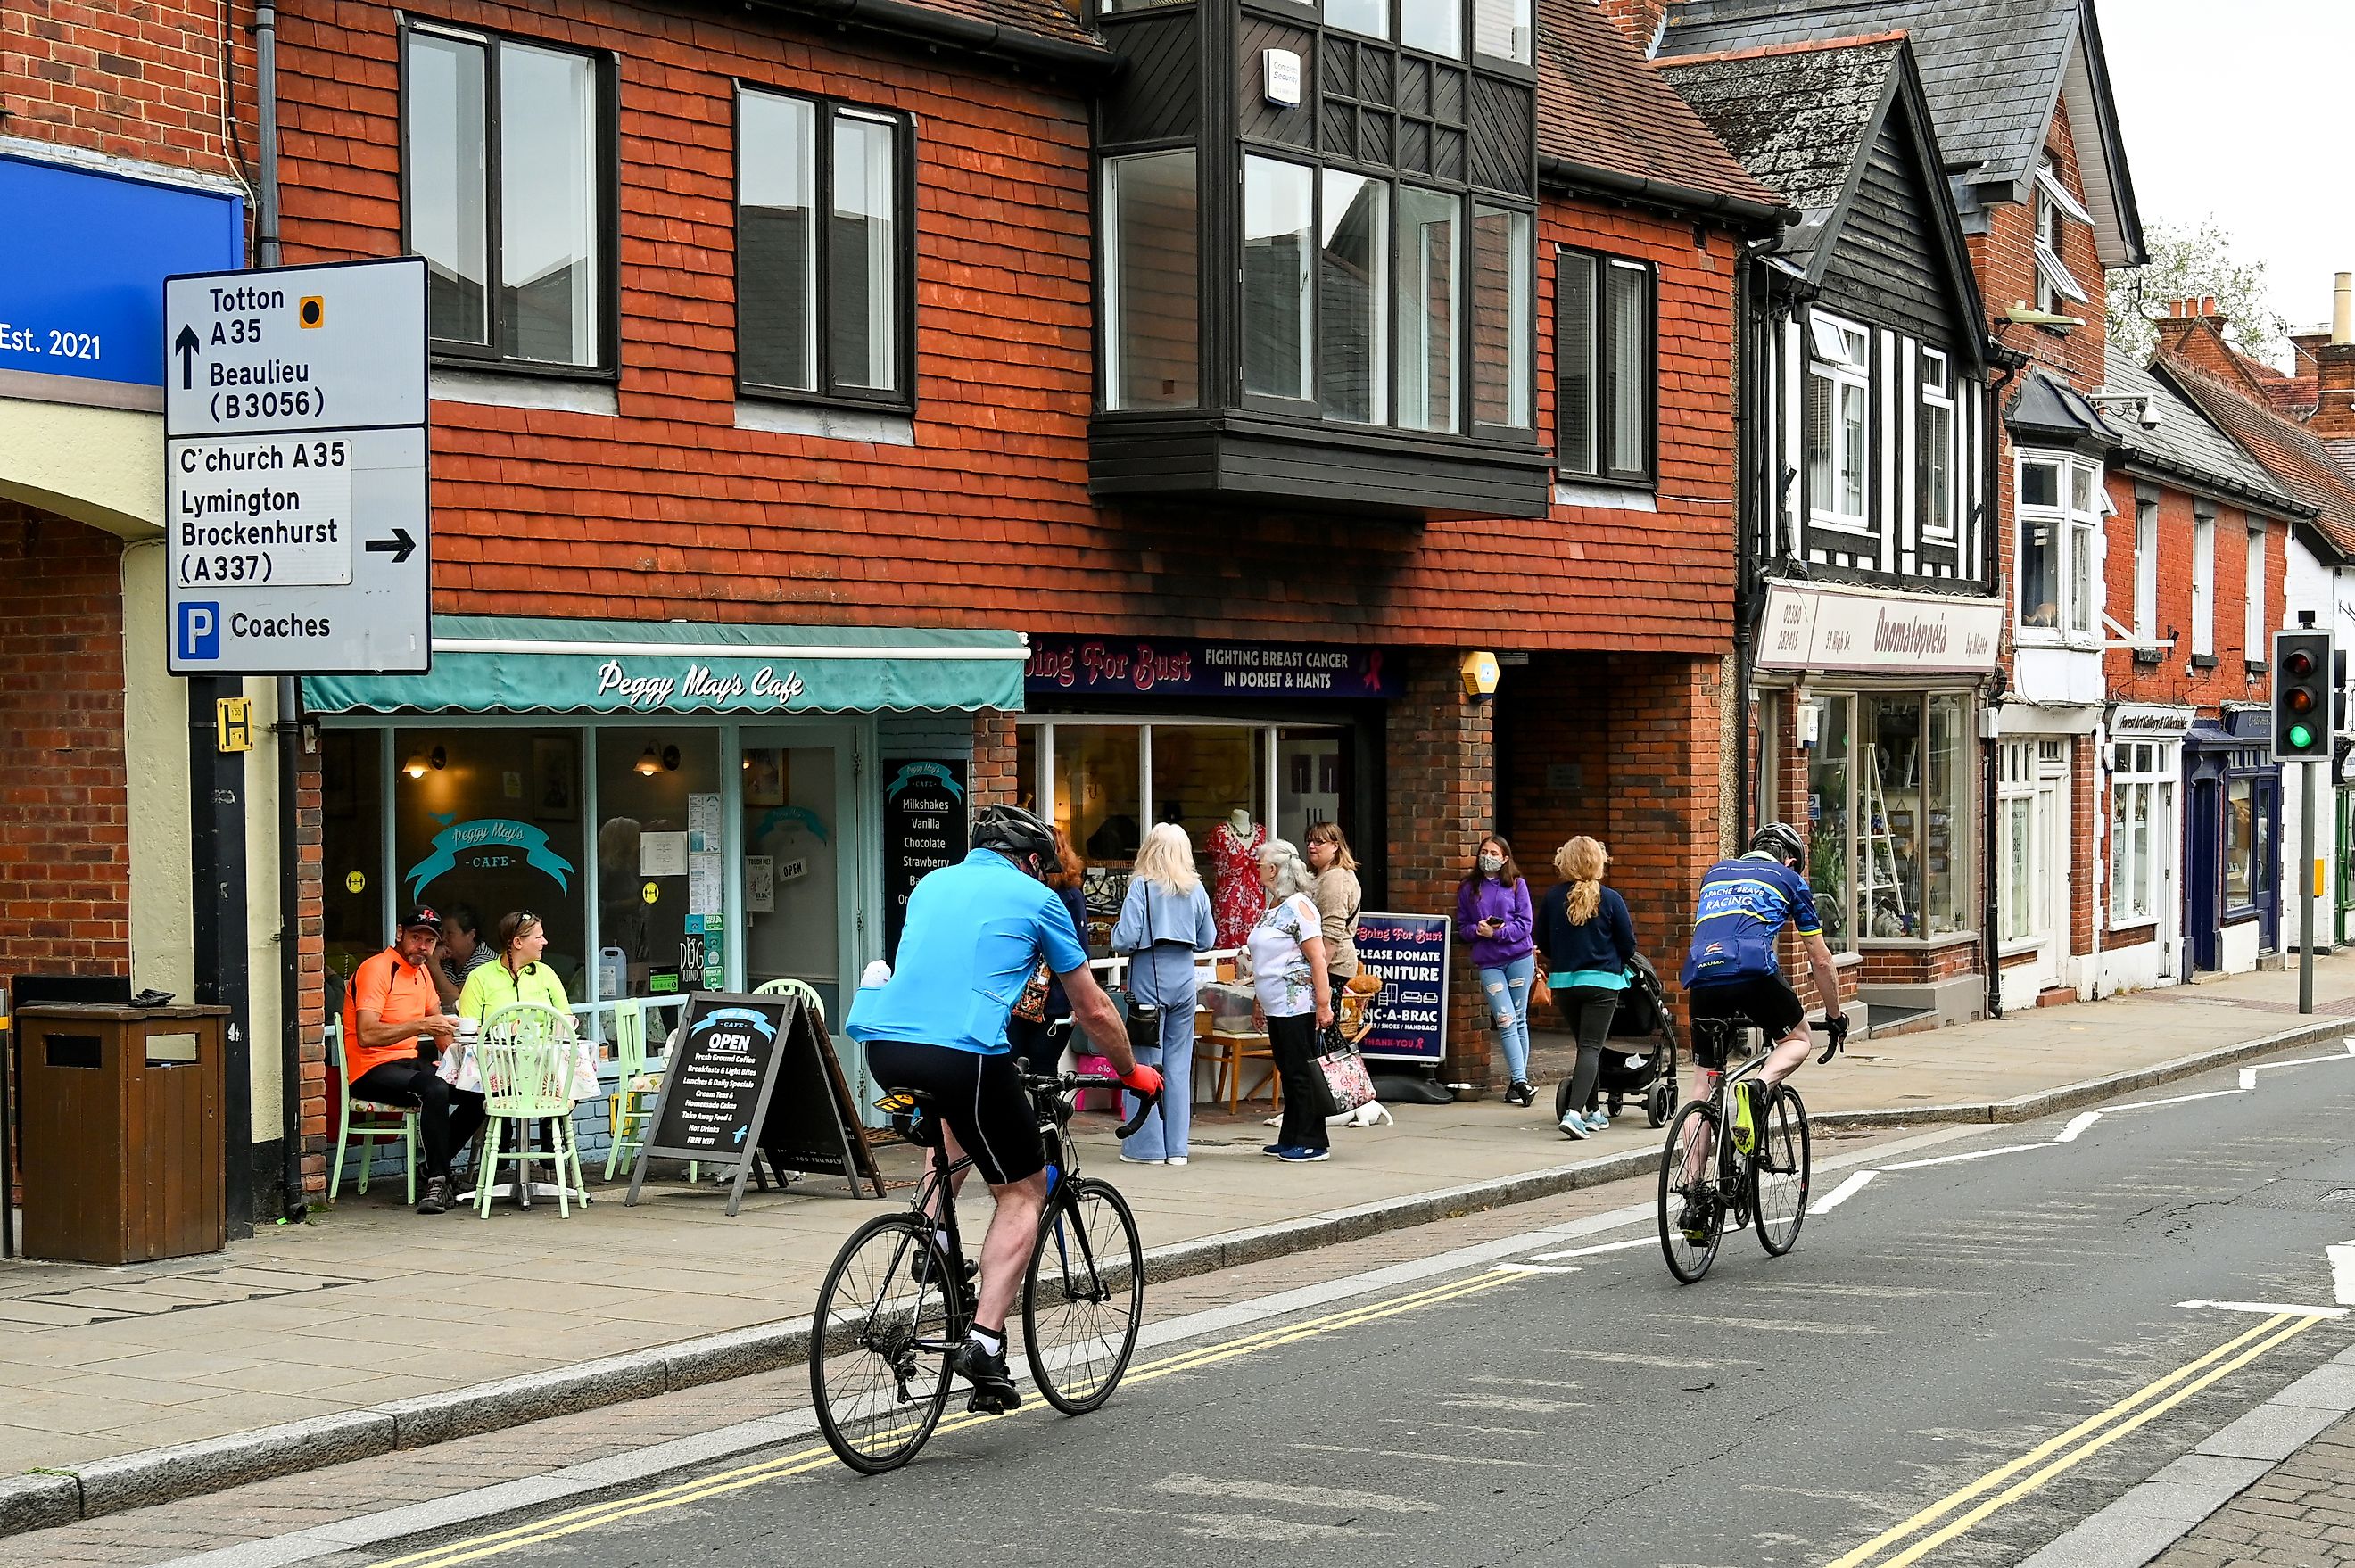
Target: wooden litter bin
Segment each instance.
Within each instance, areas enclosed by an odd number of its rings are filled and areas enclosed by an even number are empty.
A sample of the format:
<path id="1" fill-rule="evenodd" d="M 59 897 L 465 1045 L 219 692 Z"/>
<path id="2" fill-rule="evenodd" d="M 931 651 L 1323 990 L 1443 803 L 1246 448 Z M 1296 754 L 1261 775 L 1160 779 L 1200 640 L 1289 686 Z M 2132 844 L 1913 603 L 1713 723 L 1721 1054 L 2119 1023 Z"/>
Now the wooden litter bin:
<path id="1" fill-rule="evenodd" d="M 25 1008 L 16 1014 L 21 1104 L 24 1252 L 27 1257 L 113 1264 L 218 1251 L 226 1243 L 223 1097 L 225 1008 L 55 1004 Z"/>

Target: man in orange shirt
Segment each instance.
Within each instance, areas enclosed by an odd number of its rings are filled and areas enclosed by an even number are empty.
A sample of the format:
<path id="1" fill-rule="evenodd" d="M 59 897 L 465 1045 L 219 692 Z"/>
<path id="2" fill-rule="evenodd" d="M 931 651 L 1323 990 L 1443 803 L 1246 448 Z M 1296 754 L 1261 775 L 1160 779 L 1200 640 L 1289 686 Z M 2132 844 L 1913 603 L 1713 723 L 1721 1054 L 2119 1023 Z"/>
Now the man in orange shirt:
<path id="1" fill-rule="evenodd" d="M 347 990 L 344 1023 L 346 1066 L 353 1099 L 419 1109 L 428 1181 L 417 1211 L 431 1214 L 446 1212 L 453 1204 L 451 1162 L 454 1151 L 470 1140 L 484 1120 L 484 1096 L 456 1090 L 435 1073 L 432 1060 L 455 1039 L 456 1021 L 442 1012 L 438 991 L 427 969 L 441 937 L 442 919 L 435 909 L 420 905 L 404 915 L 394 944 L 360 964 Z"/>

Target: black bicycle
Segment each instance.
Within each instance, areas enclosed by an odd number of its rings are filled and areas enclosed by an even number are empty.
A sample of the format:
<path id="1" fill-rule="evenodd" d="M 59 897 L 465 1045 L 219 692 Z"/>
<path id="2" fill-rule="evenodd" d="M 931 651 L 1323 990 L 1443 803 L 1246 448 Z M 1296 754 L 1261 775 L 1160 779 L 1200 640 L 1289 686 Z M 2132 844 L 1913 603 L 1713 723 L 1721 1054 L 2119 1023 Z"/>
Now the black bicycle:
<path id="1" fill-rule="evenodd" d="M 1731 1019 L 1694 1019 L 1694 1060 L 1717 1078 L 1708 1093 L 1685 1104 L 1671 1125 L 1660 1165 L 1657 1210 L 1660 1242 L 1669 1268 L 1679 1283 L 1692 1284 L 1708 1273 L 1726 1232 L 1754 1224 L 1760 1245 L 1772 1256 L 1783 1256 L 1793 1248 L 1806 1214 L 1811 1172 L 1810 1131 L 1801 1096 L 1789 1083 L 1770 1088 L 1756 1079 L 1768 1056 L 1763 1049 L 1730 1072 L 1723 1069 L 1735 1044 L 1746 1043 L 1749 1029 Z M 1842 1042 L 1836 1030 L 1821 1059 L 1828 1061 Z"/>
<path id="2" fill-rule="evenodd" d="M 933 1431 L 952 1394 L 952 1361 L 972 1328 L 971 1274 L 964 1261 L 952 1182 L 973 1163 L 969 1157 L 927 1171 L 908 1211 L 871 1219 L 846 1242 L 823 1283 L 811 1331 L 809 1363 L 815 1412 L 827 1442 L 843 1462 L 862 1473 L 878 1474 L 908 1463 Z M 1074 1415 L 1096 1409 L 1113 1394 L 1132 1357 L 1142 1320 L 1145 1267 L 1138 1229 L 1127 1203 L 1111 1183 L 1082 1176 L 1069 1125 L 1082 1090 L 1120 1087 L 1117 1078 L 1099 1074 L 1023 1075 L 1049 1149 L 1050 1189 L 1025 1273 L 1020 1305 L 1025 1355 L 1039 1391 L 1055 1409 Z M 941 1148 L 943 1125 L 923 1093 L 892 1090 L 879 1103 L 902 1137 L 929 1150 Z M 1119 1136 L 1131 1136 L 1158 1103 L 1148 1097 Z M 936 1223 L 948 1236 L 944 1248 L 934 1236 Z"/>

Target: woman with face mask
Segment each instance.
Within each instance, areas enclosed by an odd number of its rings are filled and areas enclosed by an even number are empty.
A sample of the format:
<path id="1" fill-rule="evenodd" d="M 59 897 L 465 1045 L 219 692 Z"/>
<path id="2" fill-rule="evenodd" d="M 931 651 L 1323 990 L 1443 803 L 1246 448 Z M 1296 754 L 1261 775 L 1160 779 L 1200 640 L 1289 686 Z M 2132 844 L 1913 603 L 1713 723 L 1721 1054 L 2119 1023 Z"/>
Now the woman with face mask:
<path id="1" fill-rule="evenodd" d="M 1469 944 L 1473 961 L 1478 970 L 1483 999 L 1506 1059 L 1508 1073 L 1508 1103 L 1525 1106 L 1533 1103 L 1536 1093 L 1528 1081 L 1529 1034 L 1528 1000 L 1535 967 L 1532 901 L 1505 838 L 1493 833 L 1478 840 L 1473 864 L 1459 887 L 1456 915 L 1457 933 Z"/>

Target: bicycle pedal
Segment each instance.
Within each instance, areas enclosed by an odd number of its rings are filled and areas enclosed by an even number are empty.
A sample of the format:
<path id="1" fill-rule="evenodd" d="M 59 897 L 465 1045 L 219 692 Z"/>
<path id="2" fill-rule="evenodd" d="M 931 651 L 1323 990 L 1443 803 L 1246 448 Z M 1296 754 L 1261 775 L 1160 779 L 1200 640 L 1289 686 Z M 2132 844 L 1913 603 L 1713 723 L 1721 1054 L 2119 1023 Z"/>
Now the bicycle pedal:
<path id="1" fill-rule="evenodd" d="M 976 1388 L 972 1391 L 966 1410 L 968 1413 L 988 1414 L 992 1415 L 1007 1413 L 1019 1408 L 1019 1395 L 1011 1390 L 996 1392 Z"/>

